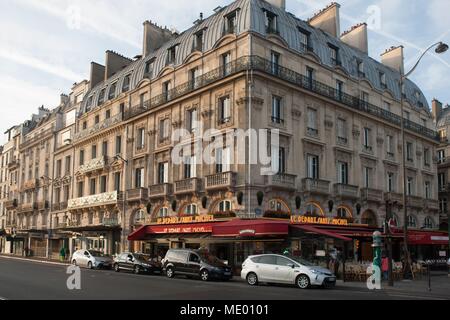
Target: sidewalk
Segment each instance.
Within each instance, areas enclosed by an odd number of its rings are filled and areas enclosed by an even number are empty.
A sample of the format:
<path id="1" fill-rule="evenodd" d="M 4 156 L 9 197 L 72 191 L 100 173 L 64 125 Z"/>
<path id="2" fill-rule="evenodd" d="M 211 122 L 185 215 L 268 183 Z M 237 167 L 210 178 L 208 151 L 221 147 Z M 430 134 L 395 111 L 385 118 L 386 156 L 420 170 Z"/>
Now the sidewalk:
<path id="1" fill-rule="evenodd" d="M 67 266 L 71 264 L 67 261 L 68 262 L 62 262 L 58 260 L 54 260 L 50 259 L 35 257 L 26 257 L 15 255 L 9 254 L 11 255 L 5 254 L 0 254 L 0 258 L 15 260 L 23 261 L 27 261 L 41 263 L 55 265 Z"/>

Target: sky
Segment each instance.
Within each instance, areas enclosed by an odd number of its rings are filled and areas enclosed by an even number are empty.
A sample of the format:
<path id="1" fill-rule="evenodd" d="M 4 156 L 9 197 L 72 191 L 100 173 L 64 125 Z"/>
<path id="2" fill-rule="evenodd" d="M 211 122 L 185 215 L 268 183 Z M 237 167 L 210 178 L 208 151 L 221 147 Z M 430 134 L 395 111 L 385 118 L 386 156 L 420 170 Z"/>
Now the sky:
<path id="1" fill-rule="evenodd" d="M 105 50 L 113 50 L 131 58 L 141 53 L 143 22 L 147 20 L 181 31 L 191 27 L 202 11 L 206 17 L 212 14 L 215 7 L 228 5 L 232 0 L 173 0 L 167 1 L 141 0 L 1 0 L 0 5 L 0 109 L 0 130 L 5 130 L 28 119 L 42 105 L 51 109 L 58 105 L 60 93 L 69 93 L 73 84 L 89 77 L 90 62 L 95 61 L 104 64 Z M 450 43 L 450 0 L 341 0 L 341 32 L 362 21 L 369 24 L 369 55 L 378 60 L 381 53 L 391 46 L 403 45 L 405 49 L 405 66 L 408 71 L 428 46 L 439 41 Z M 432 50 L 424 58 L 416 71 L 410 78 L 420 86 L 429 101 L 435 97 L 445 104 L 450 102 L 450 51 L 443 55 L 436 55 Z M 305 20 L 331 2 L 320 0 L 287 0 L 287 10 Z M 5 141 L 0 137 L 0 144 Z"/>

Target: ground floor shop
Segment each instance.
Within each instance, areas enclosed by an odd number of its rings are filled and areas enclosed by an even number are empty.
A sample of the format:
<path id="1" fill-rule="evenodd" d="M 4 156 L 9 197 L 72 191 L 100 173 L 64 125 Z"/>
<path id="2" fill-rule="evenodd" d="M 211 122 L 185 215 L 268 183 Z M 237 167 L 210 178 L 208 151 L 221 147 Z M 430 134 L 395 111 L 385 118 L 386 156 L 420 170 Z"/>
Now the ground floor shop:
<path id="1" fill-rule="evenodd" d="M 107 230 L 91 230 L 87 231 L 79 230 L 73 232 L 67 241 L 62 244 L 72 253 L 80 249 L 99 251 L 105 254 L 110 255 L 115 255 L 121 252 L 121 229 Z"/>

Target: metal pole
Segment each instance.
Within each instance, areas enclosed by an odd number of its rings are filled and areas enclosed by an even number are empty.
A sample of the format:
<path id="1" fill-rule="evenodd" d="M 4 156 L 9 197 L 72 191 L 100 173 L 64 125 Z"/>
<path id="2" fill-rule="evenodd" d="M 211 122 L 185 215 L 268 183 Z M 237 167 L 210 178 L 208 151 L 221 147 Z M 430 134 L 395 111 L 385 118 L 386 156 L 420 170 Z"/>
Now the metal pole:
<path id="1" fill-rule="evenodd" d="M 387 243 L 388 257 L 388 286 L 390 287 L 394 287 L 393 268 L 392 247 L 392 242 L 391 231 L 389 223 L 392 218 L 391 211 L 391 206 L 392 204 L 388 201 L 386 201 L 386 236 Z"/>
<path id="2" fill-rule="evenodd" d="M 407 201 L 407 180 L 406 173 L 407 175 L 406 164 L 406 151 L 405 130 L 404 107 L 404 98 L 403 94 L 404 80 L 403 70 L 400 70 L 400 90 L 401 100 L 400 99 L 401 106 L 401 129 L 402 151 L 402 160 L 403 182 L 403 198 L 404 220 L 404 255 L 404 259 L 405 263 L 404 270 L 406 276 L 407 271 L 410 267 L 410 258 L 408 246 L 408 224 Z"/>

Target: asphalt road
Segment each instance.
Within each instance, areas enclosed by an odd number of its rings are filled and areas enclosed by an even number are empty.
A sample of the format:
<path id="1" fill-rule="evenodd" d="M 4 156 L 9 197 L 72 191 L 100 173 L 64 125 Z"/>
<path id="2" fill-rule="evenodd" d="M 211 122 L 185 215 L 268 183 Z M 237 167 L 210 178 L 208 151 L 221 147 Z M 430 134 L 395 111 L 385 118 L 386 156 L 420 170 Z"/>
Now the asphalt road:
<path id="1" fill-rule="evenodd" d="M 259 300 L 263 301 L 278 300 L 354 300 L 407 299 L 420 300 L 431 297 L 421 294 L 390 292 L 375 292 L 360 288 L 338 287 L 334 289 L 327 289 L 315 288 L 307 290 L 301 290 L 294 287 L 284 286 L 265 286 L 251 287 L 241 281 L 221 282 L 204 282 L 186 279 L 182 277 L 171 279 L 161 276 L 134 275 L 130 273 L 81 269 L 81 290 L 69 290 L 66 283 L 69 276 L 66 272 L 67 268 L 63 266 L 48 265 L 34 262 L 11 260 L 0 257 L 0 299 L 9 300 L 250 300 Z"/>

